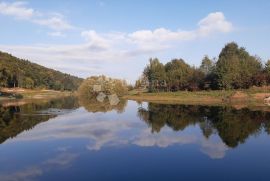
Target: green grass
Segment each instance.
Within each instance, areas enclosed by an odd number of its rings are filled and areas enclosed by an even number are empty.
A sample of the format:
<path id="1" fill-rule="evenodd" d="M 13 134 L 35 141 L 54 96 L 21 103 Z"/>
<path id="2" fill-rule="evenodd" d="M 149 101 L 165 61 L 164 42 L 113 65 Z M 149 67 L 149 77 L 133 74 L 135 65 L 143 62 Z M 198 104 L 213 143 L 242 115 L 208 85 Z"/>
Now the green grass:
<path id="1" fill-rule="evenodd" d="M 159 92 L 149 93 L 145 90 L 133 90 L 128 93 L 130 94 L 124 97 L 127 99 L 138 101 L 143 101 L 161 103 L 172 103 L 181 104 L 204 105 L 230 105 L 238 107 L 247 107 L 251 106 L 264 107 L 268 106 L 264 102 L 264 96 L 270 96 L 270 88 L 266 89 L 267 88 L 259 88 L 255 87 L 250 89 L 244 90 L 220 90 L 200 91 L 196 91 L 192 92 L 188 91 L 166 92 Z M 263 95 L 257 96 L 262 93 Z"/>
<path id="2" fill-rule="evenodd" d="M 223 98 L 229 97 L 233 95 L 236 91 L 232 90 L 224 91 L 219 90 L 203 91 L 196 91 L 192 92 L 188 91 L 167 92 L 158 92 L 150 93 L 143 91 L 145 92 L 135 91 L 137 90 L 133 90 L 129 92 L 129 95 L 134 96 L 154 96 L 158 96 L 175 97 L 206 97 Z"/>
<path id="3" fill-rule="evenodd" d="M 16 95 L 18 96 L 12 96 L 15 98 L 34 99 L 44 99 L 58 97 L 67 96 L 72 94 L 72 92 L 64 91 L 45 90 L 29 89 L 17 90 L 15 89 L 12 91 L 8 92 L 7 90 L 3 90 L 5 94 Z M 6 96 L 6 98 L 11 98 L 10 96 Z"/>

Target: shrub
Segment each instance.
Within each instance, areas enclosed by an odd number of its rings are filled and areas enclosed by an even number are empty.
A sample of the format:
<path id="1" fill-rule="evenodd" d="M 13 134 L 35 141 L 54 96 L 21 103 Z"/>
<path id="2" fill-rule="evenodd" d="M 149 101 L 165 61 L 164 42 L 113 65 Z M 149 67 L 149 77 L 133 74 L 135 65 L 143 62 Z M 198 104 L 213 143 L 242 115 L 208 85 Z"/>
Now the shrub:
<path id="1" fill-rule="evenodd" d="M 119 97 L 121 97 L 127 94 L 128 92 L 128 88 L 126 82 L 123 80 L 109 78 L 105 76 L 101 75 L 103 76 L 93 76 L 88 78 L 83 81 L 78 90 L 78 93 L 80 97 L 84 96 L 83 97 L 88 100 L 96 99 L 99 93 L 102 92 L 106 95 L 110 95 L 115 94 Z"/>

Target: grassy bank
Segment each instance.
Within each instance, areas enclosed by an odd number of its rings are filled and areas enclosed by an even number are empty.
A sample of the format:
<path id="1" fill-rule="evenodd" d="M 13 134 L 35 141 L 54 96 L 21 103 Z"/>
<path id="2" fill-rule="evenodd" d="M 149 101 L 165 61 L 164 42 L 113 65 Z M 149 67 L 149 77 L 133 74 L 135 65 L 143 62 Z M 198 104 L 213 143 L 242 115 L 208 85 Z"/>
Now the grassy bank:
<path id="1" fill-rule="evenodd" d="M 264 107 L 269 106 L 264 103 L 264 98 L 270 96 L 270 90 L 269 86 L 264 88 L 253 88 L 246 90 L 230 90 L 226 91 L 222 90 L 204 91 L 198 91 L 192 92 L 186 91 L 170 92 L 166 92 L 148 93 L 144 91 L 134 90 L 129 92 L 129 95 L 125 96 L 126 99 L 138 101 L 143 101 L 161 103 L 175 103 L 179 104 L 198 105 L 231 105 L 237 108 L 248 107 Z"/>
<path id="2" fill-rule="evenodd" d="M 13 88 L 2 88 L 0 91 L 2 92 L 2 96 L 0 96 L 0 100 L 13 99 L 19 98 L 20 99 L 46 99 L 55 98 L 59 97 L 72 95 L 72 92 L 64 91 L 47 90 L 43 89 L 31 89 Z"/>

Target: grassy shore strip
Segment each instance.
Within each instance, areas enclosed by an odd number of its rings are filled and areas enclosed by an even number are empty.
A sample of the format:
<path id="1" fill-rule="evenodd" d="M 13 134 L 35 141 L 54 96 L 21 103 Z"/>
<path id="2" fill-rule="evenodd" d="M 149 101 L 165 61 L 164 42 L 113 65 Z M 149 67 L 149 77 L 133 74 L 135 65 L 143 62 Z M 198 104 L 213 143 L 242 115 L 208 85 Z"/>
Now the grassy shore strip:
<path id="1" fill-rule="evenodd" d="M 73 94 L 72 92 L 64 91 L 47 90 L 41 89 L 43 90 L 29 89 L 24 89 L 18 88 L 12 89 L 2 88 L 0 91 L 5 93 L 10 94 L 22 95 L 22 98 L 25 99 L 47 99 L 61 97 L 65 96 L 69 96 Z M 16 99 L 14 97 L 6 96 L 8 97 L 3 96 L 1 98 L 0 96 L 0 100 L 12 99 Z"/>
<path id="2" fill-rule="evenodd" d="M 40 99 L 55 98 L 59 97 L 68 96 L 72 95 L 72 92 L 64 91 L 63 92 L 61 91 L 45 90 L 41 90 L 43 91 L 36 90 L 38 91 L 24 92 L 20 93 L 22 94 L 24 99 Z"/>
<path id="3" fill-rule="evenodd" d="M 142 93 L 134 94 L 132 93 L 125 97 L 125 98 L 133 100 L 143 101 L 156 102 L 169 102 L 189 103 L 198 104 L 202 103 L 209 104 L 207 103 L 216 104 L 222 103 L 222 96 L 214 93 L 213 92 L 209 93 L 203 92 L 190 92 L 180 91 L 178 92 L 170 92 L 150 93 Z"/>
<path id="4" fill-rule="evenodd" d="M 238 108 L 247 107 L 264 107 L 269 106 L 264 103 L 264 98 L 270 96 L 270 91 L 256 90 L 234 91 L 236 90 L 226 91 L 219 90 L 215 91 L 200 91 L 192 92 L 184 91 L 172 92 L 168 92 L 150 93 L 138 91 L 130 91 L 128 96 L 123 97 L 130 100 L 151 102 L 160 103 L 176 104 L 199 105 L 230 105 Z"/>

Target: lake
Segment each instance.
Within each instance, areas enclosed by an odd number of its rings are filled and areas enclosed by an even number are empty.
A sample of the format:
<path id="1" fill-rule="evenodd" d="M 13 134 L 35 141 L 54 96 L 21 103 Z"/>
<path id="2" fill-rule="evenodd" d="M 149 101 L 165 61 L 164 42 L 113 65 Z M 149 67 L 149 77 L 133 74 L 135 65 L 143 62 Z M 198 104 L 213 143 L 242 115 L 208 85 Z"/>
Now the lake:
<path id="1" fill-rule="evenodd" d="M 140 180 L 264 180 L 270 180 L 270 112 L 261 111 L 242 108 L 199 106 L 160 104 L 130 101 L 121 101 L 117 106 L 88 104 L 80 101 L 73 97 L 68 97 L 57 100 L 45 101 L 38 101 L 26 103 L 7 102 L 0 105 L 0 181 L 12 180 L 51 180 Z"/>

